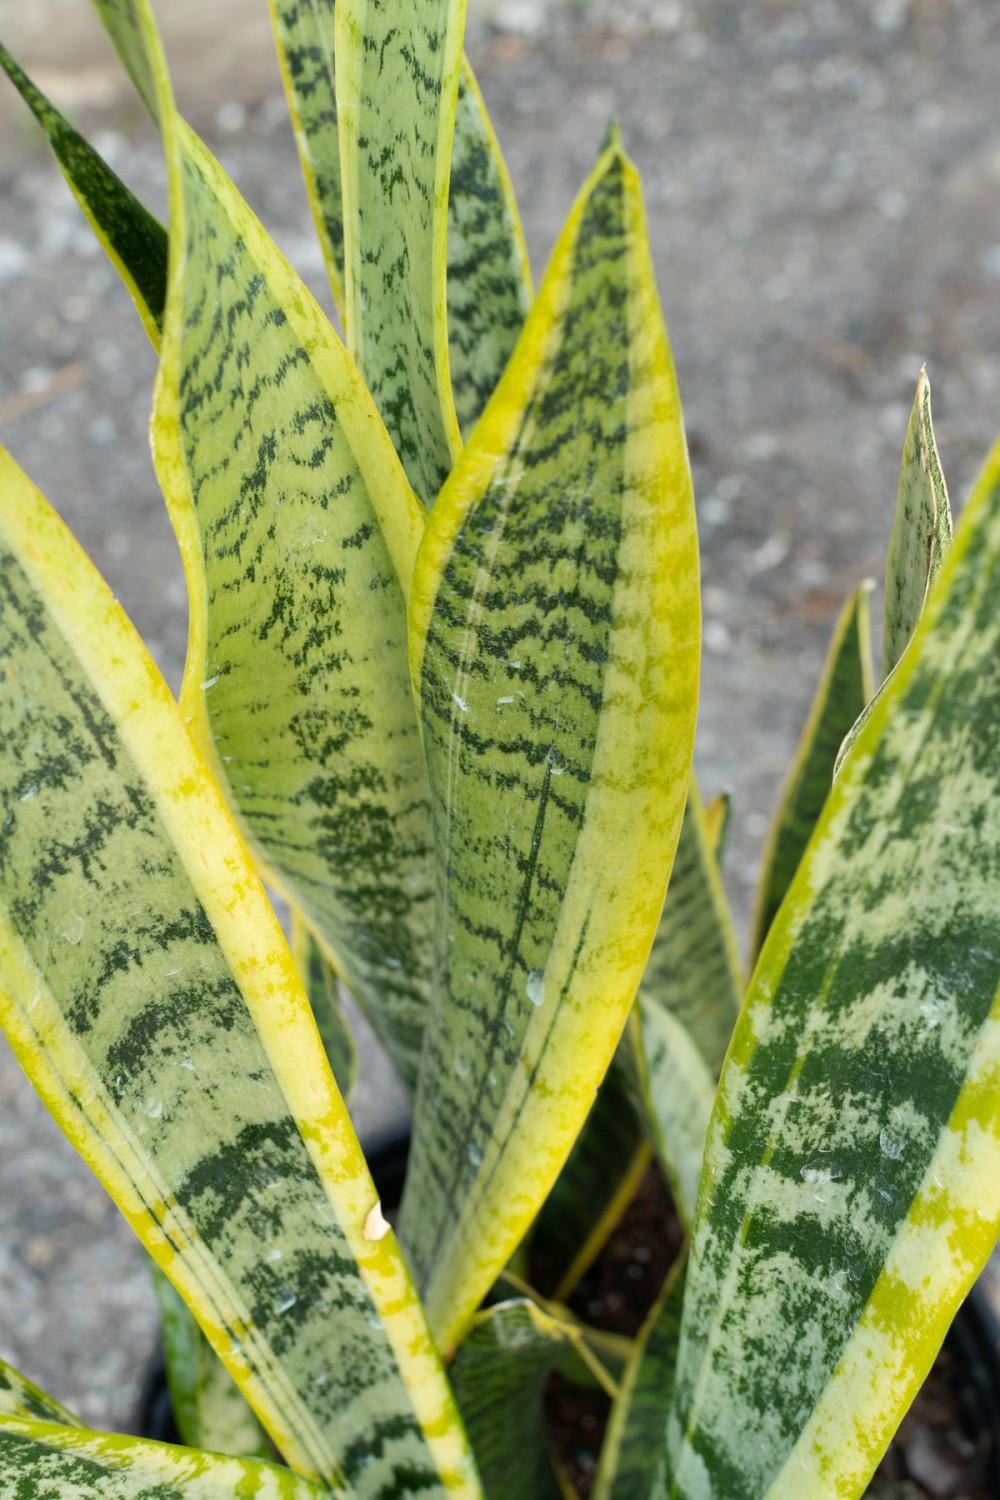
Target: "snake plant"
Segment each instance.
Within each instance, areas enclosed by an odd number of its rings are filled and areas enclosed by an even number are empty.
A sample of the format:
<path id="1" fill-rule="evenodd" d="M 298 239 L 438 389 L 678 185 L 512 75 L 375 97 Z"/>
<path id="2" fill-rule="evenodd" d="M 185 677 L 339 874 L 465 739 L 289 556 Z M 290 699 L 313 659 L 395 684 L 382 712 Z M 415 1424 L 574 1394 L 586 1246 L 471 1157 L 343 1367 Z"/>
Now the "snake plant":
<path id="1" fill-rule="evenodd" d="M 13 60 L 0 53 L 158 350 L 152 453 L 185 568 L 191 625 L 183 685 L 176 703 L 104 581 L 12 456 L 0 456 L 0 1020 L 27 1076 L 149 1252 L 163 1315 L 170 1384 L 184 1448 L 91 1431 L 14 1369 L 0 1364 L 0 1477 L 16 1500 L 459 1496 L 536 1500 L 573 1491 L 550 1452 L 543 1407 L 552 1373 L 612 1398 L 593 1494 L 602 1500 L 844 1500 L 861 1495 L 1000 1230 L 1000 447 L 990 456 L 954 537 L 923 373 L 907 439 L 887 566 L 884 682 L 873 683 L 866 586 L 847 601 L 777 815 L 762 873 L 748 984 L 719 872 L 729 803 L 704 800 L 691 775 L 698 687 L 699 593 L 695 513 L 677 384 L 656 293 L 638 175 L 612 127 L 533 292 L 514 193 L 463 45 L 463 0 L 271 0 L 274 31 L 302 164 L 344 341 L 177 108 L 149 0 L 94 0 L 163 141 L 170 221 L 163 227 Z M 565 1305 L 654 1162 L 667 1180 L 687 1242 L 635 1340 L 591 1329 Z M 353 993 L 413 1094 L 413 1130 L 405 1192 L 390 1224 L 350 1120 L 354 1057 L 341 991 Z M 291 947 L 264 888 L 290 909 Z"/>

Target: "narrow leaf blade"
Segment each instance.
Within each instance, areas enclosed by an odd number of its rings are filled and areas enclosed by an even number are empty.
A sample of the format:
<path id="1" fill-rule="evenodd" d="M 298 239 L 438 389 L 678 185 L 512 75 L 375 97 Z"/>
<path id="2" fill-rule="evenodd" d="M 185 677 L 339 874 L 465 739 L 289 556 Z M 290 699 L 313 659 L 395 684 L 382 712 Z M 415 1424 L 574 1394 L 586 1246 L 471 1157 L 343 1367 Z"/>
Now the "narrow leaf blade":
<path id="1" fill-rule="evenodd" d="M 335 0 L 269 0 L 277 52 L 302 172 L 333 295 L 339 308 L 344 304 L 344 225 L 334 60 Z"/>
<path id="2" fill-rule="evenodd" d="M 167 232 L 102 159 L 31 81 L 4 46 L 0 43 L 0 63 L 45 132 L 64 177 L 103 248 L 120 275 L 135 304 L 151 342 L 158 347 L 166 293 L 167 269 Z"/>
<path id="3" fill-rule="evenodd" d="M 76 1417 L 7 1362 L 0 1360 L 0 1419 L 19 1417 L 77 1427 L 81 1425 Z"/>
<path id="4" fill-rule="evenodd" d="M 657 920 L 682 813 L 693 741 L 698 645 L 697 556 L 691 489 L 676 384 L 653 281 L 637 176 L 616 142 L 600 159 L 571 216 L 509 368 L 431 517 L 418 560 L 411 603 L 411 644 L 432 792 L 437 842 L 439 990 L 425 1048 L 401 1226 L 442 1347 L 450 1347 L 543 1201 L 582 1124 L 624 1025 Z"/>
<path id="5" fill-rule="evenodd" d="M 0 832 L 0 1019 L 21 1064 L 56 1120 L 192 1309 L 207 1336 L 285 1456 L 302 1472 L 370 1494 L 388 1482 L 478 1496 L 449 1392 L 394 1236 L 365 1233 L 377 1196 L 320 1044 L 290 953 L 211 775 L 190 742 L 169 692 L 108 589 L 50 508 L 8 455 L 0 453 L 0 773 L 6 814 Z"/>
<path id="6" fill-rule="evenodd" d="M 685 1260 L 681 1260 L 671 1271 L 640 1332 L 611 1411 L 593 1491 L 593 1500 L 667 1500 L 667 1474 L 665 1437 L 678 1351 L 685 1280 Z"/>
<path id="7" fill-rule="evenodd" d="M 921 369 L 904 443 L 894 521 L 887 552 L 882 673 L 886 678 L 900 659 L 917 625 L 929 588 L 940 569 L 952 541 L 952 523 L 950 503 L 932 424 L 930 383 L 925 369 Z"/>
<path id="8" fill-rule="evenodd" d="M 674 1203 L 683 1224 L 688 1227 L 693 1221 L 705 1141 L 716 1085 L 703 1057 L 680 1019 L 669 1009 L 648 998 L 641 989 L 629 1023 L 642 1091 L 656 1152 L 670 1187 Z"/>
<path id="9" fill-rule="evenodd" d="M 717 794 L 705 807 L 706 831 L 710 847 L 715 858 L 717 866 L 721 869 L 726 849 L 731 813 L 731 795 L 728 791 Z"/>
<path id="10" fill-rule="evenodd" d="M 640 991 L 647 1007 L 669 1012 L 682 1027 L 702 1057 L 710 1078 L 718 1077 L 744 992 L 744 979 L 731 914 L 713 851 L 700 793 L 692 777 L 666 898 Z"/>
<path id="11" fill-rule="evenodd" d="M 820 680 L 772 824 L 760 874 L 751 951 L 756 956 L 788 890 L 830 790 L 843 741 L 871 699 L 873 691 L 869 611 L 870 584 L 864 583 L 845 603 L 834 629 Z"/>
<path id="12" fill-rule="evenodd" d="M 447 297 L 451 381 L 459 427 L 467 440 L 511 357 L 532 298 L 530 268 L 514 192 L 474 74 L 466 60 L 459 81 L 448 212 Z"/>
<path id="13" fill-rule="evenodd" d="M 1000 936 L 996 899 L 996 851 L 1000 844 L 1000 613 L 1000 450 L 996 448 L 976 488 L 916 634 L 845 762 L 788 896 L 771 930 L 728 1057 L 711 1128 L 688 1281 L 669 1440 L 672 1497 L 789 1500 L 807 1494 L 859 1496 L 937 1352 L 948 1324 L 996 1241 L 1000 1220 Z"/>
<path id="14" fill-rule="evenodd" d="M 388 428 L 414 490 L 427 505 L 434 500 L 461 447 L 449 370 L 446 279 L 448 193 L 466 0 L 431 0 L 419 9 L 381 8 L 360 0 L 340 0 L 336 7 L 336 90 L 341 152 L 348 344 Z"/>
<path id="15" fill-rule="evenodd" d="M 533 1279 L 539 1290 L 561 1302 L 568 1298 L 613 1232 L 635 1194 L 651 1158 L 642 1117 L 632 1098 L 632 1085 L 616 1054 L 574 1146 L 532 1229 L 529 1243 Z"/>

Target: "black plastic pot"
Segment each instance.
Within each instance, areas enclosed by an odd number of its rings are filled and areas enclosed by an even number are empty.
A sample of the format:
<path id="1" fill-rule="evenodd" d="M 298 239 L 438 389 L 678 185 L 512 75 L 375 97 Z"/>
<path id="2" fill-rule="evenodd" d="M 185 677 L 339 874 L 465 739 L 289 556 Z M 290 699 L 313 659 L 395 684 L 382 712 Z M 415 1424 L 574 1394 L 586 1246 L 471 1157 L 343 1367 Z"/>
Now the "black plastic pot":
<path id="1" fill-rule="evenodd" d="M 156 1441 L 178 1444 L 181 1440 L 175 1421 L 168 1387 L 163 1353 L 158 1350 L 150 1367 L 137 1410 L 135 1430 L 143 1436 Z M 402 1195 L 409 1145 L 409 1130 L 401 1130 L 386 1135 L 365 1148 L 367 1162 L 384 1208 L 388 1211 L 398 1208 Z"/>

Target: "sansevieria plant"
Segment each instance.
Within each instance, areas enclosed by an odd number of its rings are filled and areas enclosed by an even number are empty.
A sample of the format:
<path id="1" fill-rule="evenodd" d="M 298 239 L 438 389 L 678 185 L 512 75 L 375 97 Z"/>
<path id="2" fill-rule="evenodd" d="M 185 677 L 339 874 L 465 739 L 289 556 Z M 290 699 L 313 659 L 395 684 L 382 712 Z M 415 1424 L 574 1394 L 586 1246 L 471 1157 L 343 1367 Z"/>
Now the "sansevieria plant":
<path id="1" fill-rule="evenodd" d="M 171 1389 L 185 1448 L 93 1432 L 13 1369 L 0 1365 L 0 1493 L 11 1500 L 461 1497 L 519 1500 L 573 1493 L 550 1453 L 542 1402 L 552 1372 L 614 1398 L 593 1488 L 601 1500 L 845 1500 L 862 1494 L 1000 1230 L 1000 447 L 990 457 L 954 536 L 922 373 L 907 439 L 888 559 L 882 687 L 872 679 L 867 587 L 847 601 L 778 814 L 763 871 L 747 987 L 718 870 L 727 810 L 691 780 L 699 665 L 699 586 L 694 506 L 677 387 L 655 289 L 638 177 L 612 127 L 533 295 L 513 191 L 463 48 L 462 0 L 271 0 L 279 57 L 344 343 L 176 106 L 148 0 L 95 0 L 124 64 L 163 136 L 170 224 L 163 228 L 3 51 L 2 55 L 160 352 L 152 424 L 153 457 L 187 572 L 191 635 L 178 705 L 106 585 L 14 459 L 0 457 L 0 1019 L 25 1072 L 149 1251 L 161 1300 Z M 688 1240 L 636 1340 L 592 1331 L 565 1305 L 657 1158 Z M 412 1141 L 404 1196 L 390 1225 L 350 1121 L 353 1054 L 337 985 L 354 994 L 413 1093 Z M 292 912 L 290 950 L 263 885 Z M 545 1298 L 529 1282 L 539 1251 L 550 1271 Z"/>

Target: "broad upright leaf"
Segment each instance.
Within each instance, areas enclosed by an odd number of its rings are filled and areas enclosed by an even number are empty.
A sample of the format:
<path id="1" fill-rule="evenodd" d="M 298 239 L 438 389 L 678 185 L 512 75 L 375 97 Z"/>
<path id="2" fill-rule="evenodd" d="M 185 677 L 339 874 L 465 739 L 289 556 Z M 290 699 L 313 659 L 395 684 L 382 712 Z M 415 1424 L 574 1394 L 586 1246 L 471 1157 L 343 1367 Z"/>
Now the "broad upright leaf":
<path id="1" fill-rule="evenodd" d="M 1000 626 L 1000 446 L 996 447 L 973 495 L 916 634 L 843 766 L 762 956 L 727 1059 L 710 1131 L 689 1272 L 669 1439 L 671 1496 L 694 1500 L 793 1500 L 859 1496 L 937 1352 L 949 1322 L 997 1239 L 1000 1215 Z"/>
<path id="2" fill-rule="evenodd" d="M 269 1463 L 229 1457 L 29 1419 L 0 1417 L 0 1491 L 11 1500 L 235 1500 L 322 1500 L 330 1491 L 286 1468 Z"/>
<path id="3" fill-rule="evenodd" d="M 349 1103 L 355 1085 L 357 1060 L 355 1044 L 340 1001 L 337 974 L 299 914 L 293 912 L 291 945 L 332 1071 L 342 1095 Z"/>
<path id="4" fill-rule="evenodd" d="M 501 1303 L 478 1315 L 455 1355 L 450 1368 L 451 1379 L 487 1495 L 499 1499 L 508 1496 L 524 1500 L 557 1500 L 559 1492 L 544 1428 L 542 1403 L 547 1381 L 569 1352 L 588 1363 L 594 1363 L 578 1327 L 543 1310 L 535 1301 L 526 1298 Z"/>
<path id="5" fill-rule="evenodd" d="M 420 6 L 372 4 L 367 0 L 340 0 L 336 7 L 336 90 L 341 153 L 345 262 L 346 322 L 349 345 L 393 439 L 413 489 L 427 505 L 433 502 L 462 446 L 450 380 L 446 296 L 447 221 L 450 172 L 466 0 L 427 0 Z"/>
<path id="6" fill-rule="evenodd" d="M 952 526 L 950 503 L 932 426 L 930 385 L 925 369 L 920 369 L 915 398 L 905 438 L 893 526 L 888 547 L 886 567 L 882 673 L 886 678 L 900 659 L 916 627 L 928 593 L 951 544 Z"/>
<path id="7" fill-rule="evenodd" d="M 757 956 L 798 867 L 829 792 L 842 743 L 873 694 L 869 612 L 870 583 L 865 582 L 847 600 L 836 623 L 824 665 L 823 672 L 773 819 L 759 880 L 751 952 Z"/>
<path id="8" fill-rule="evenodd" d="M 459 427 L 466 440 L 481 415 L 514 350 L 532 296 L 530 268 L 514 192 L 475 77 L 467 61 L 463 65 L 459 82 L 448 213 L 447 294 L 450 372 Z"/>
<path id="9" fill-rule="evenodd" d="M 96 1173 L 144 1244 L 194 1311 L 206 1335 L 284 1455 L 298 1470 L 371 1497 L 389 1485 L 477 1495 L 451 1396 L 393 1234 L 378 1235 L 376 1192 L 320 1043 L 290 953 L 215 782 L 191 743 L 169 692 L 106 585 L 24 474 L 4 453 L 0 458 L 0 883 L 0 1019 L 19 1061 L 61 1128 Z"/>
<path id="10" fill-rule="evenodd" d="M 407 670 L 405 596 L 424 520 L 364 386 L 326 319 L 213 158 L 176 113 L 152 21 L 143 22 L 158 88 L 171 200 L 170 278 L 153 431 L 154 458 L 183 556 L 191 617 L 182 704 L 272 882 L 303 913 L 410 1082 L 415 1076 L 429 988 L 432 881 L 427 787 Z"/>
<path id="11" fill-rule="evenodd" d="M 600 1251 L 630 1203 L 649 1164 L 651 1154 L 641 1113 L 633 1100 L 631 1082 L 616 1053 L 600 1087 L 587 1119 L 532 1229 L 530 1239 L 531 1278 L 541 1291 L 561 1301 L 567 1298 Z"/>
<path id="12" fill-rule="evenodd" d="M 711 1078 L 718 1077 L 743 996 L 744 980 L 732 919 L 714 855 L 704 809 L 696 781 L 692 778 L 667 894 L 640 992 L 647 1005 L 669 1013 L 681 1024 L 702 1057 Z"/>
<path id="13" fill-rule="evenodd" d="M 0 1421 L 14 1416 L 77 1427 L 81 1425 L 75 1416 L 13 1367 L 0 1359 Z"/>
<path id="14" fill-rule="evenodd" d="M 424 1053 L 401 1226 L 441 1346 L 450 1349 L 547 1194 L 585 1118 L 622 1030 L 658 919 L 685 799 L 693 739 L 699 627 L 693 505 L 677 388 L 655 292 L 637 176 L 616 141 L 600 158 L 567 223 L 512 362 L 431 517 L 417 563 L 411 601 L 411 646 L 434 808 L 438 881 L 438 989 Z"/>
<path id="15" fill-rule="evenodd" d="M 154 1291 L 161 1315 L 161 1328 L 170 1402 L 181 1441 L 187 1446 L 236 1457 L 274 1457 L 267 1435 L 201 1330 L 190 1309 L 155 1262 L 150 1262 Z"/>
<path id="16" fill-rule="evenodd" d="M 592 1495 L 593 1500 L 664 1500 L 668 1491 L 665 1436 L 677 1357 L 685 1281 L 685 1259 L 673 1266 L 640 1332 L 612 1408 Z"/>
<path id="17" fill-rule="evenodd" d="M 52 149 L 69 186 L 98 239 L 127 286 L 153 345 L 158 346 L 166 293 L 167 269 L 167 233 L 104 161 L 37 88 L 0 43 L 0 63 L 48 137 Z"/>
<path id="18" fill-rule="evenodd" d="M 447 299 L 451 381 L 460 429 L 466 436 L 480 415 L 511 354 L 531 299 L 530 268 L 513 190 L 474 75 L 466 59 L 459 76 L 448 200 L 447 255 Z M 270 0 L 279 57 L 308 195 L 337 305 L 344 305 L 344 225 L 334 55 L 334 0 Z"/>

